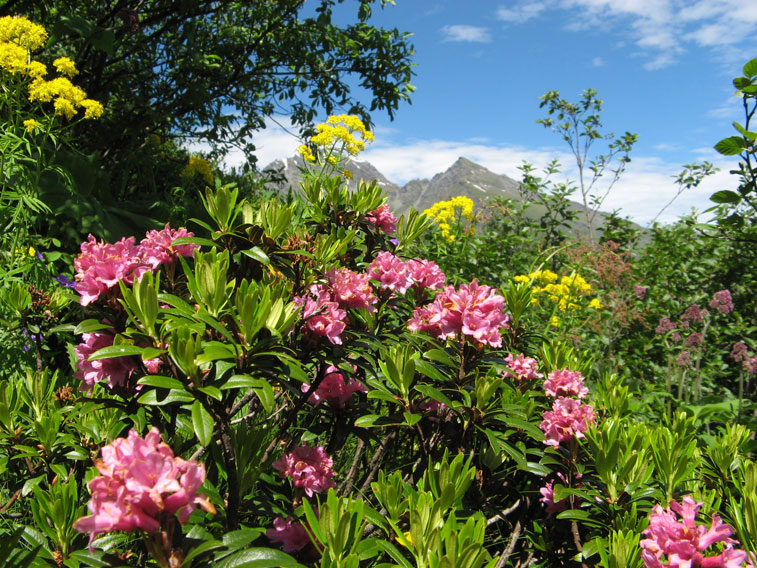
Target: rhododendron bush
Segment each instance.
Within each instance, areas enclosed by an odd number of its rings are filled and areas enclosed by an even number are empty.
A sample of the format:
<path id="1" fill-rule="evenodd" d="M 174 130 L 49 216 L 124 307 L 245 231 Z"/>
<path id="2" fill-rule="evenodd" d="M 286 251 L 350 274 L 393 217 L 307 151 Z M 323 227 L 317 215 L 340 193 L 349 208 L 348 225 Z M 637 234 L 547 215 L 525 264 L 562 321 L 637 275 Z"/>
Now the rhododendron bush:
<path id="1" fill-rule="evenodd" d="M 716 386 L 704 378 L 703 358 L 725 334 L 722 323 L 738 314 L 740 293 L 720 288 L 661 317 L 659 304 L 639 317 L 659 320 L 648 330 L 656 348 L 667 345 L 670 364 L 690 369 L 665 376 L 678 389 L 634 391 L 621 359 L 611 359 L 597 335 L 617 322 L 607 308 L 653 302 L 656 283 L 639 284 L 602 271 L 605 248 L 592 266 L 560 257 L 561 266 L 519 266 L 505 279 L 445 274 L 444 261 L 423 243 L 435 220 L 414 211 L 395 216 L 377 184 L 359 183 L 357 191 L 347 191 L 343 154 L 357 154 L 373 137 L 355 116 L 332 117 L 301 154 L 308 158 L 299 193 L 290 199 L 245 197 L 234 184 L 205 189 L 206 217 L 110 242 L 91 234 L 72 258 L 72 280 L 54 281 L 76 305 L 44 331 L 59 340 L 61 349 L 0 383 L 0 557 L 10 566 L 284 566 L 504 567 L 509 566 L 751 566 L 757 559 L 757 466 L 753 460 L 747 380 L 754 372 L 754 345 L 747 339 L 728 348 L 743 382 L 739 405 L 706 405 Z M 446 227 L 441 247 L 476 241 L 471 226 Z M 466 201 L 462 216 L 474 220 Z"/>

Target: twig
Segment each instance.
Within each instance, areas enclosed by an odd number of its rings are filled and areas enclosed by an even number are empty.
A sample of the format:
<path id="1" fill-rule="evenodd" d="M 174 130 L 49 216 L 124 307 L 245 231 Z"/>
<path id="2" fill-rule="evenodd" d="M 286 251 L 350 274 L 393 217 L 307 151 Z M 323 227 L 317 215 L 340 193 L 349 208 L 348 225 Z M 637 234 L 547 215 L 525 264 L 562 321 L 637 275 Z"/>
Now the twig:
<path id="1" fill-rule="evenodd" d="M 503 552 L 494 568 L 504 568 L 510 556 L 514 550 L 517 541 L 522 531 L 520 520 L 518 520 L 515 525 L 511 534 L 510 539 L 506 548 Z M 516 507 L 519 502 L 516 503 Z"/>
<path id="2" fill-rule="evenodd" d="M 512 514 L 520 505 L 520 498 L 510 507 L 501 511 L 489 519 L 487 521 L 487 527 L 500 521 L 505 519 L 508 515 Z"/>

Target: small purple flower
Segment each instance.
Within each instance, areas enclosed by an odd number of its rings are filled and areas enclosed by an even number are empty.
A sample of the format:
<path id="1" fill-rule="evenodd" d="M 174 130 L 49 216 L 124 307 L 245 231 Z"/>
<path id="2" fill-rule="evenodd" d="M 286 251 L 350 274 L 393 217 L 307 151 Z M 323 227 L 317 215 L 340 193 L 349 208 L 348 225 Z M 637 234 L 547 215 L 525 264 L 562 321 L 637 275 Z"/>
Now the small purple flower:
<path id="1" fill-rule="evenodd" d="M 36 257 L 40 260 L 44 260 L 43 256 L 41 252 L 37 251 L 36 253 Z"/>
<path id="2" fill-rule="evenodd" d="M 75 282 L 71 281 L 65 274 L 60 274 L 54 278 L 62 287 L 66 288 L 75 289 Z"/>
<path id="3" fill-rule="evenodd" d="M 395 246 L 397 246 L 399 244 L 399 240 L 396 238 L 391 238 L 389 242 Z"/>

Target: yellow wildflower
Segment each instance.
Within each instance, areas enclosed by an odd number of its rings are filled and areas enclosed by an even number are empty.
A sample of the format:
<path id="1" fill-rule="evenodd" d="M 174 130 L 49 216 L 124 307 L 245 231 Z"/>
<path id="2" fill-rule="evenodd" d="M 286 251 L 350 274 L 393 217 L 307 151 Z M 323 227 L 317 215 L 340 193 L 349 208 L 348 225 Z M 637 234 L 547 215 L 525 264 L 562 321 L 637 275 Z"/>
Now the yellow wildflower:
<path id="1" fill-rule="evenodd" d="M 597 309 L 598 310 L 603 308 L 603 306 L 598 298 L 594 298 L 589 302 L 588 307 L 593 309 Z"/>
<path id="2" fill-rule="evenodd" d="M 180 175 L 185 178 L 191 178 L 198 174 L 210 185 L 214 185 L 214 178 L 211 165 L 207 160 L 198 156 L 191 156 Z"/>
<path id="3" fill-rule="evenodd" d="M 0 42 L 6 43 L 13 43 L 22 47 L 27 50 L 33 51 L 42 47 L 47 39 L 48 35 L 44 27 L 34 23 L 24 17 L 18 16 L 6 16 L 0 18 Z"/>
<path id="4" fill-rule="evenodd" d="M 90 99 L 86 99 L 81 101 L 81 105 L 85 110 L 84 119 L 97 119 L 101 117 L 104 111 L 102 104 L 97 101 Z"/>
<path id="5" fill-rule="evenodd" d="M 74 63 L 70 58 L 66 57 L 61 57 L 53 61 L 53 65 L 60 74 L 70 77 L 72 77 L 78 74 L 78 71 Z"/>
<path id="6" fill-rule="evenodd" d="M 11 43 L 0 43 L 0 69 L 15 74 L 25 72 L 28 58 L 28 53 L 26 49 L 18 45 Z"/>
<path id="7" fill-rule="evenodd" d="M 297 148 L 297 152 L 301 155 L 304 161 L 311 162 L 315 162 L 316 159 L 311 150 L 307 145 L 302 145 Z"/>
<path id="8" fill-rule="evenodd" d="M 530 278 L 528 276 L 524 275 L 516 275 L 513 279 L 515 282 L 528 283 L 530 282 Z"/>
<path id="9" fill-rule="evenodd" d="M 342 171 L 342 175 L 345 179 L 352 180 L 354 177 L 353 173 L 349 170 L 346 169 Z"/>
<path id="10" fill-rule="evenodd" d="M 396 541 L 404 547 L 409 549 L 413 549 L 414 545 L 410 531 L 406 531 L 402 533 L 404 538 L 398 538 Z"/>
<path id="11" fill-rule="evenodd" d="M 28 119 L 23 122 L 23 124 L 27 132 L 32 133 L 37 129 L 40 127 L 40 124 L 37 120 L 33 119 Z"/>
<path id="12" fill-rule="evenodd" d="M 368 131 L 363 122 L 355 115 L 336 115 L 329 117 L 325 123 L 316 126 L 317 134 L 311 138 L 310 143 L 325 148 L 329 151 L 337 150 L 337 154 L 343 150 L 353 156 L 365 149 L 366 143 L 374 139 L 373 134 Z"/>
<path id="13" fill-rule="evenodd" d="M 33 78 L 44 77 L 48 71 L 46 65 L 38 61 L 34 60 L 29 62 L 26 68 L 26 72 L 29 77 Z"/>
<path id="14" fill-rule="evenodd" d="M 63 97 L 57 97 L 54 103 L 54 107 L 57 114 L 65 115 L 68 120 L 74 117 L 76 113 L 76 110 L 71 100 Z"/>
<path id="15" fill-rule="evenodd" d="M 559 327 L 560 323 L 560 319 L 555 315 L 553 315 L 550 320 L 550 325 L 553 327 Z"/>

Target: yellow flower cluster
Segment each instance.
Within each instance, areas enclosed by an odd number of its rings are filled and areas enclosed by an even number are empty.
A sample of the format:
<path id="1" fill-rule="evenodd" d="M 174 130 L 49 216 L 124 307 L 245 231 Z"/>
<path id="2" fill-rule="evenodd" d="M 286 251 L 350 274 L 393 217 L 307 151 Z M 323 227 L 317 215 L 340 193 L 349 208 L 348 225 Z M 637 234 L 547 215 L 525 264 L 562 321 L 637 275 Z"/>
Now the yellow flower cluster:
<path id="1" fill-rule="evenodd" d="M 461 217 L 470 221 L 474 221 L 473 209 L 474 203 L 469 197 L 463 196 L 456 196 L 447 201 L 441 201 L 434 204 L 422 213 L 438 224 L 441 230 L 443 238 L 450 242 L 454 241 L 456 237 L 452 230 L 451 224 L 456 222 L 458 218 L 458 212 Z M 470 227 L 467 232 L 471 233 L 475 231 L 474 227 Z"/>
<path id="2" fill-rule="evenodd" d="M 28 88 L 30 102 L 53 103 L 56 114 L 64 115 L 69 119 L 73 118 L 81 107 L 84 111 L 84 119 L 98 119 L 103 113 L 103 107 L 99 102 L 86 98 L 86 93 L 81 89 L 73 85 L 67 77 L 74 77 L 78 72 L 73 61 L 65 56 L 57 59 L 52 63 L 59 74 L 66 75 L 48 81 L 43 78 L 49 73 L 44 63 L 31 59 L 30 53 L 42 47 L 47 39 L 47 32 L 43 27 L 23 17 L 7 16 L 0 18 L 0 69 L 13 75 L 22 74 L 32 80 Z M 28 126 L 26 120 L 25 125 L 29 132 L 35 129 Z"/>
<path id="3" fill-rule="evenodd" d="M 556 304 L 561 312 L 577 310 L 581 305 L 579 300 L 592 292 L 592 286 L 579 274 L 574 272 L 567 276 L 561 276 L 550 270 L 539 270 L 525 275 L 516 275 L 513 281 L 534 284 L 532 291 L 532 303 L 537 305 L 545 298 Z M 593 309 L 599 309 L 603 307 L 598 298 L 593 298 L 588 302 L 587 307 Z"/>
<path id="4" fill-rule="evenodd" d="M 205 159 L 198 156 L 191 156 L 181 173 L 181 176 L 185 178 L 191 178 L 197 175 L 201 176 L 206 183 L 210 185 L 214 185 L 214 177 L 211 164 Z"/>
<path id="5" fill-rule="evenodd" d="M 344 114 L 329 117 L 325 123 L 316 126 L 317 134 L 311 138 L 310 143 L 325 149 L 330 158 L 336 160 L 338 155 L 345 151 L 351 155 L 356 155 L 365 148 L 367 143 L 374 141 L 374 135 L 367 130 L 363 122 L 357 116 Z M 304 160 L 311 162 L 316 162 L 316 158 L 309 146 L 303 145 L 298 148 L 298 152 L 302 155 Z"/>
<path id="6" fill-rule="evenodd" d="M 40 126 L 40 124 L 37 120 L 33 119 L 29 119 L 22 122 L 27 132 L 32 133 L 37 130 Z"/>

